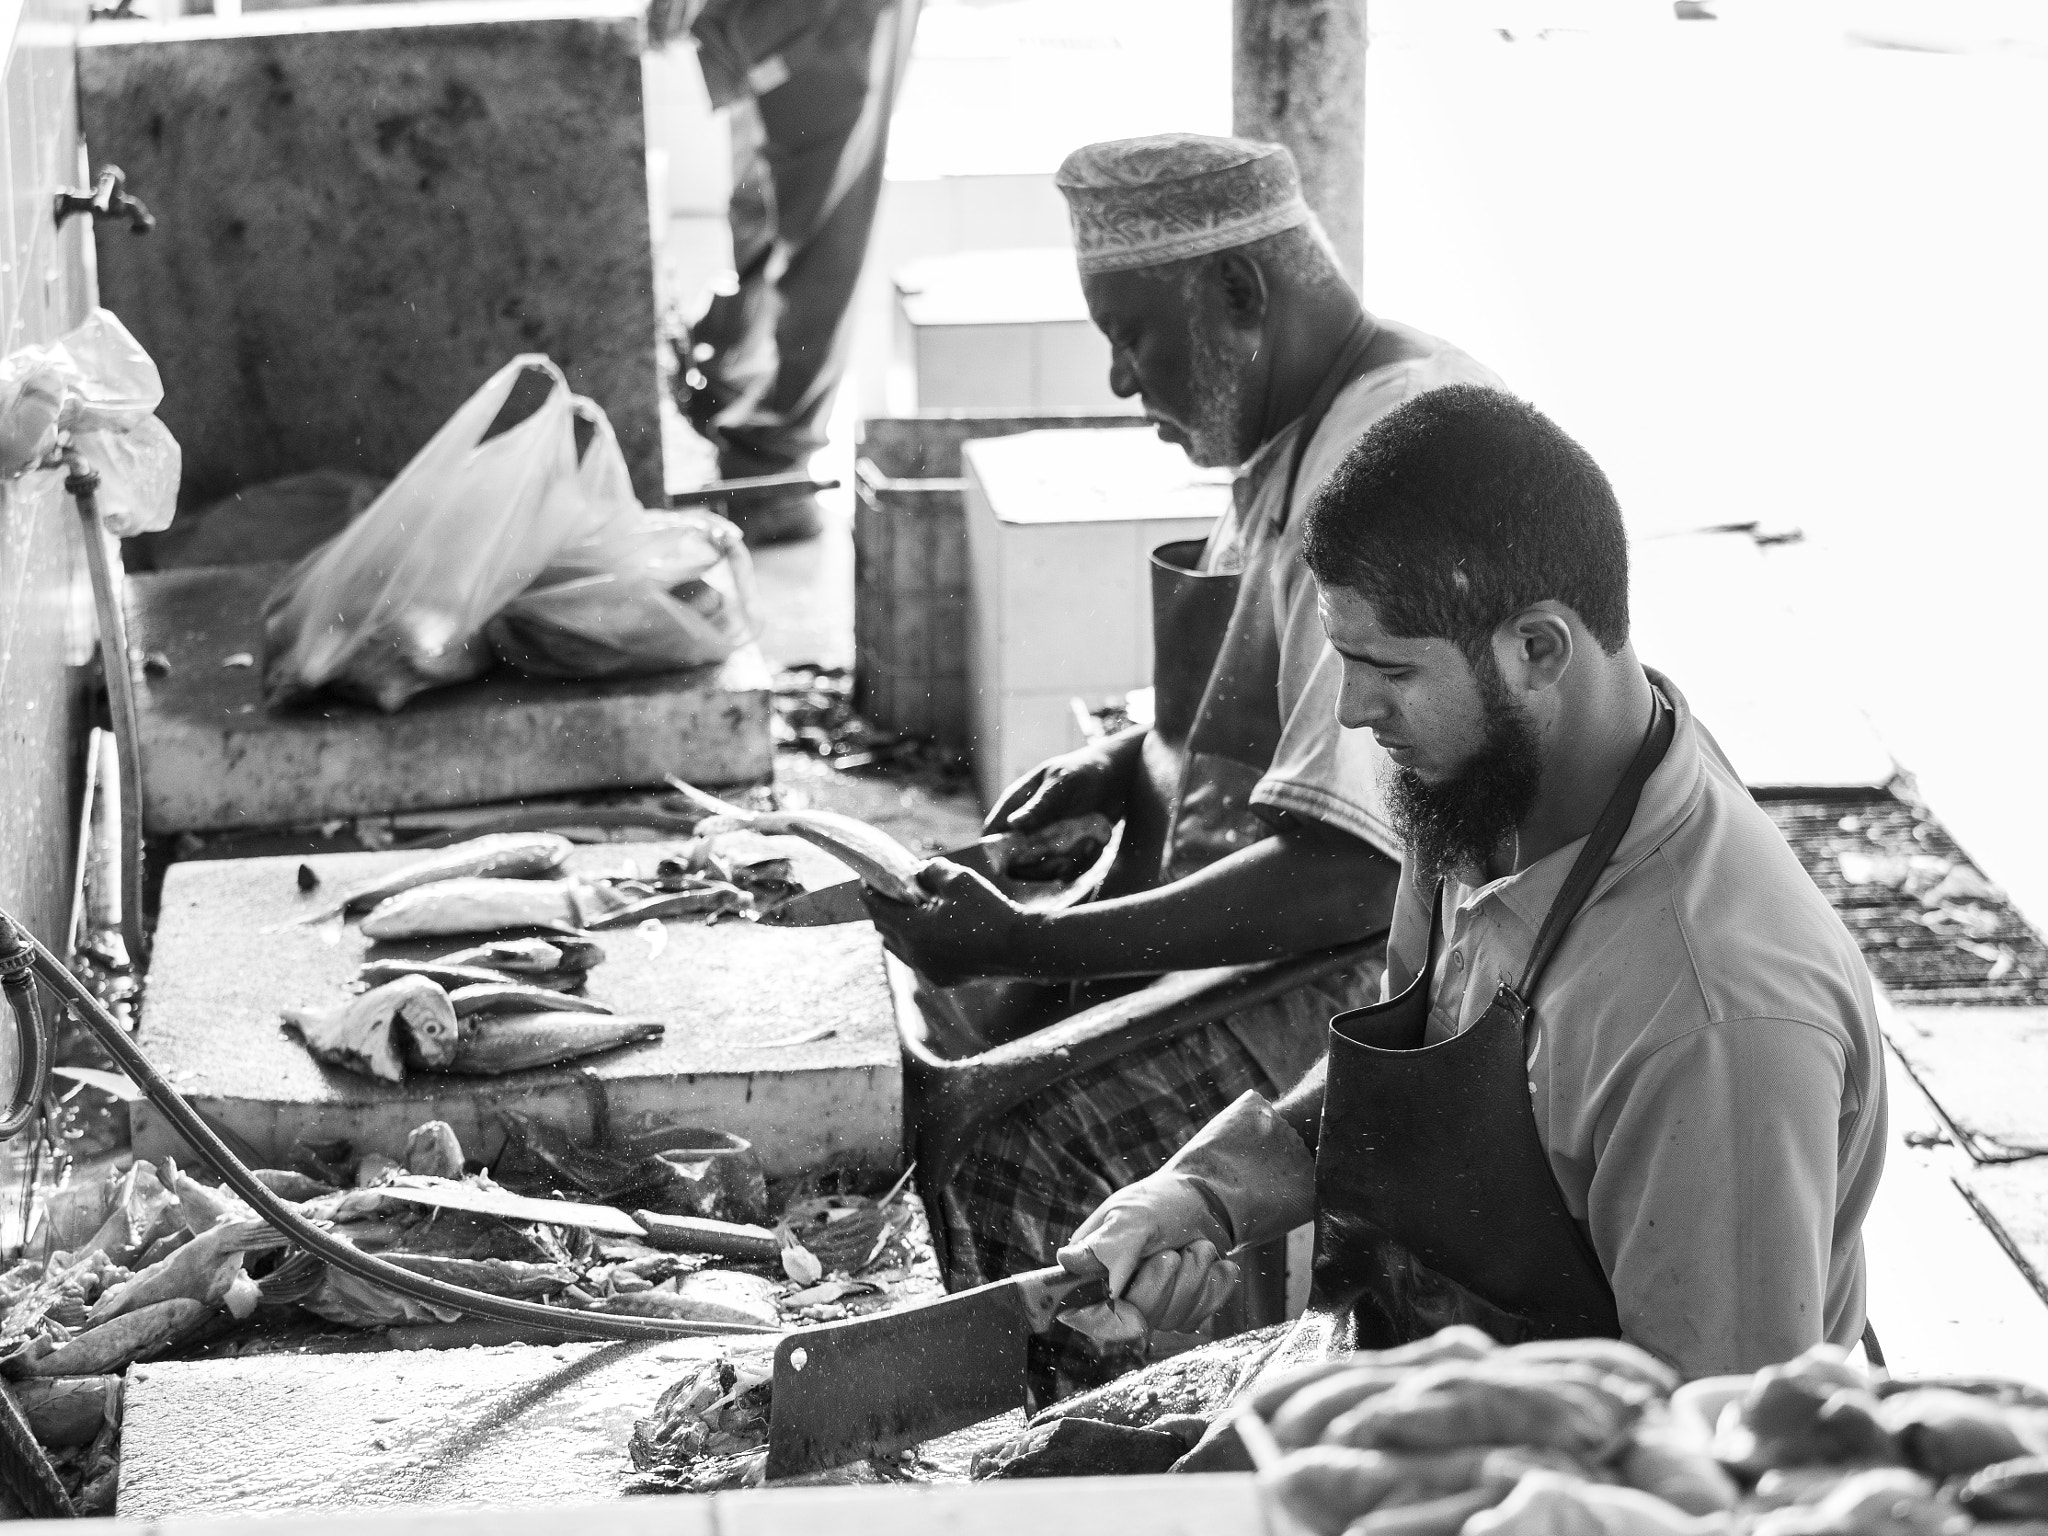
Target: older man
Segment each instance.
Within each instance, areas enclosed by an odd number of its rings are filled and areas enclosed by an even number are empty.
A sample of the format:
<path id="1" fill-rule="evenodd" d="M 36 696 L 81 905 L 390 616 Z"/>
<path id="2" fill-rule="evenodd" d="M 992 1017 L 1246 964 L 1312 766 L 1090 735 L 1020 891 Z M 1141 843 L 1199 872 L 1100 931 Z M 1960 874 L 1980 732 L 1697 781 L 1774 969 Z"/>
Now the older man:
<path id="1" fill-rule="evenodd" d="M 1492 375 L 1454 347 L 1363 311 L 1303 200 L 1293 160 L 1279 145 L 1177 134 L 1090 145 L 1068 157 L 1056 180 L 1070 207 L 1084 295 L 1112 350 L 1111 385 L 1199 464 L 1238 466 L 1231 508 L 1205 543 L 1162 548 L 1154 565 L 1156 724 L 1045 762 L 1011 787 L 989 816 L 991 829 L 1030 830 L 1064 816 L 1100 810 L 1124 821 L 1123 855 L 1100 900 L 1049 915 L 1021 911 L 970 871 L 938 863 L 925 876 L 938 901 L 919 909 L 875 899 L 869 905 L 890 946 L 937 984 L 990 975 L 1090 980 L 1270 959 L 1359 939 L 1386 924 L 1397 874 L 1396 842 L 1379 806 L 1373 745 L 1336 727 L 1340 670 L 1317 622 L 1313 584 L 1300 558 L 1300 519 L 1309 494 L 1376 418 L 1423 391 L 1458 381 L 1492 382 Z M 1362 972 L 1144 1050 L 1051 1091 L 984 1136 L 950 1202 L 955 1285 L 1043 1264 L 1082 1218 L 1110 1192 L 1157 1167 L 1196 1127 L 1243 1092 L 1284 1092 L 1321 1055 L 1328 1012 L 1361 1000 L 1371 976 Z"/>

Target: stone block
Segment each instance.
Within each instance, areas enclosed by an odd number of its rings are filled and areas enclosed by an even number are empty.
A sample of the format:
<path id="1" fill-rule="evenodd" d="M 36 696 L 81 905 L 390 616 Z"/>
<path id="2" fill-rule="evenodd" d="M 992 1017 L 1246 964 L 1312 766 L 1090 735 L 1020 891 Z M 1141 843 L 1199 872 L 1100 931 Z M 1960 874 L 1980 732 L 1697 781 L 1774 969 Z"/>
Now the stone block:
<path id="1" fill-rule="evenodd" d="M 966 678 L 975 780 L 985 804 L 992 804 L 1005 785 L 1044 757 L 1080 744 L 1068 701 L 1079 695 L 1091 704 L 1150 684 L 1152 668 L 1150 561 L 1153 550 L 1166 542 L 1206 538 L 1229 502 L 1228 474 L 1192 466 L 1181 450 L 1146 432 L 1079 428 L 971 441 L 963 445 L 965 523 L 970 585 Z"/>
<path id="2" fill-rule="evenodd" d="M 966 675 L 969 588 L 960 455 L 964 442 L 1046 428 L 1143 426 L 1143 417 L 934 413 L 920 416 L 873 418 L 862 423 L 857 472 L 854 627 L 857 703 L 874 723 L 960 748 L 970 741 Z"/>
<path id="3" fill-rule="evenodd" d="M 285 1355 L 135 1367 L 125 1392 L 119 1515 L 125 1520 L 416 1505 L 498 1506 L 475 1536 L 502 1531 L 506 1505 L 614 1500 L 631 1467 L 625 1450 L 634 1419 L 650 1412 L 661 1391 L 727 1342 L 710 1338 L 646 1344 L 531 1346 L 325 1356 Z M 710 1536 L 709 1501 L 659 1498 L 604 1513 L 603 1528 L 681 1536 Z M 436 1530 L 460 1530 L 461 1513 L 436 1510 Z M 630 1518 L 658 1511 L 658 1526 Z"/>
<path id="4" fill-rule="evenodd" d="M 545 352 L 610 415 L 643 502 L 662 504 L 654 291 L 641 73 L 641 6 L 628 0 L 450 0 L 98 25 L 81 39 L 81 111 L 96 162 L 119 163 L 160 220 L 147 240 L 105 224 L 97 239 L 102 295 L 158 361 L 168 392 L 161 414 L 185 449 L 184 502 L 199 506 L 245 485 L 326 466 L 392 476 L 478 385 L 518 352 Z"/>
<path id="5" fill-rule="evenodd" d="M 401 1155 L 409 1130 L 432 1118 L 449 1122 L 471 1158 L 494 1159 L 504 1141 L 494 1110 L 507 1105 L 560 1125 L 581 1141 L 597 1136 L 602 1118 L 620 1136 L 671 1125 L 719 1128 L 752 1140 L 771 1177 L 841 1166 L 893 1169 L 901 1153 L 901 1052 L 880 941 L 869 923 L 784 931 L 732 920 L 709 926 L 691 918 L 661 925 L 659 947 L 633 928 L 600 935 L 609 957 L 591 973 L 587 993 L 623 1015 L 660 1017 L 670 1026 L 663 1039 L 555 1068 L 488 1078 L 419 1073 L 398 1086 L 319 1065 L 279 1026 L 282 1007 L 338 1003 L 366 956 L 420 958 L 451 952 L 474 941 L 458 938 L 371 946 L 356 927 L 280 927 L 364 878 L 400 867 L 414 854 L 353 854 L 181 862 L 168 869 L 138 1045 L 202 1114 L 244 1136 L 271 1165 L 284 1166 L 298 1141 L 347 1138 L 361 1152 Z M 580 847 L 571 857 L 572 873 L 617 873 L 629 862 L 644 878 L 673 844 Z M 136 1156 L 186 1155 L 175 1133 L 146 1101 L 130 1107 Z M 840 864 L 806 844 L 790 842 L 800 880 L 815 886 L 850 877 Z M 303 861 L 319 875 L 320 889 L 302 897 L 295 874 Z"/>
<path id="6" fill-rule="evenodd" d="M 601 683 L 526 678 L 501 670 L 481 680 L 421 694 L 395 715 L 337 699 L 276 714 L 263 708 L 260 676 L 262 603 L 284 565 L 185 569 L 132 577 L 127 584 L 132 648 L 163 655 L 170 670 L 138 676 L 146 819 L 152 832 L 311 824 L 337 817 L 476 804 L 577 791 L 660 785 L 669 773 L 711 786 L 763 779 L 772 773 L 772 683 L 757 647 L 746 647 L 720 667 Z"/>

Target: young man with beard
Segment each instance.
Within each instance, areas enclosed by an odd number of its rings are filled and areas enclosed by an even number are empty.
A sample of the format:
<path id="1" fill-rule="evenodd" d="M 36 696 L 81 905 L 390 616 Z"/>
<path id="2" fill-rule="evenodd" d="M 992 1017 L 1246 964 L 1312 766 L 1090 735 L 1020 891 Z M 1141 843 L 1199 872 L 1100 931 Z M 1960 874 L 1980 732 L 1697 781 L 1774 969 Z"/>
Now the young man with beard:
<path id="1" fill-rule="evenodd" d="M 1090 145 L 1069 156 L 1056 179 L 1070 206 L 1084 297 L 1111 346 L 1111 385 L 1199 464 L 1238 466 L 1232 505 L 1208 541 L 1163 547 L 1153 559 L 1156 724 L 1044 763 L 1013 785 L 989 816 L 990 830 L 1026 831 L 1093 810 L 1124 821 L 1121 855 L 1100 899 L 1054 914 L 1022 912 L 971 871 L 937 862 L 923 876 L 937 901 L 917 908 L 873 898 L 868 905 L 889 946 L 937 986 L 989 976 L 1083 982 L 1082 1003 L 1131 976 L 1278 958 L 1359 940 L 1387 923 L 1399 846 L 1380 811 L 1375 748 L 1336 726 L 1340 670 L 1316 619 L 1314 587 L 1299 556 L 1307 496 L 1373 421 L 1406 399 L 1439 385 L 1494 377 L 1449 344 L 1367 314 L 1346 282 L 1302 197 L 1292 157 L 1279 145 L 1175 134 Z M 1153 1170 L 1199 1126 L 1246 1091 L 1282 1094 L 1321 1056 L 1328 1015 L 1376 992 L 1375 966 L 1144 1049 L 1046 1093 L 983 1134 L 948 1193 L 949 1282 L 958 1286 L 1049 1263 L 1057 1247 L 1110 1191 Z"/>
<path id="2" fill-rule="evenodd" d="M 1323 1066 L 1279 1103 L 1247 1093 L 1156 1174 L 1108 1199 L 1059 1257 L 1075 1272 L 1101 1272 L 1157 1326 L 1183 1329 L 1214 1308 L 1234 1279 L 1221 1253 L 1316 1214 L 1318 1296 L 1353 1346 L 1381 1346 L 1466 1320 L 1505 1338 L 1622 1335 L 1693 1376 L 1754 1369 L 1823 1340 L 1852 1345 L 1865 1328 L 1861 1227 L 1882 1169 L 1886 1090 L 1871 982 L 1856 946 L 1670 680 L 1642 667 L 1629 642 L 1626 534 L 1609 484 L 1586 453 L 1531 407 L 1489 389 L 1456 387 L 1424 395 L 1381 419 L 1316 495 L 1304 537 L 1325 627 L 1344 669 L 1339 719 L 1374 736 L 1395 764 L 1388 802 L 1407 842 L 1381 1004 L 1333 1020 Z"/>

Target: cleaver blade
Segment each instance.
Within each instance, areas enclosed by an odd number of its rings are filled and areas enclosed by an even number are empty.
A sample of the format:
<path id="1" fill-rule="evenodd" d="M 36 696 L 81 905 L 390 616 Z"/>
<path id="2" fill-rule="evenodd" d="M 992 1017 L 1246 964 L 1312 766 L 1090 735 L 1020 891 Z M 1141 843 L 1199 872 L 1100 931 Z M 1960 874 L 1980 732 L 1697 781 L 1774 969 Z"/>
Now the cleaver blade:
<path id="1" fill-rule="evenodd" d="M 828 1470 L 872 1456 L 895 1453 L 1027 1404 L 1027 1349 L 1031 1336 L 1045 1331 L 1063 1305 L 1090 1305 L 1107 1299 L 1104 1280 L 1051 1268 L 1026 1273 L 915 1307 L 792 1331 L 781 1340 L 774 1357 L 767 1478 L 772 1480 Z"/>

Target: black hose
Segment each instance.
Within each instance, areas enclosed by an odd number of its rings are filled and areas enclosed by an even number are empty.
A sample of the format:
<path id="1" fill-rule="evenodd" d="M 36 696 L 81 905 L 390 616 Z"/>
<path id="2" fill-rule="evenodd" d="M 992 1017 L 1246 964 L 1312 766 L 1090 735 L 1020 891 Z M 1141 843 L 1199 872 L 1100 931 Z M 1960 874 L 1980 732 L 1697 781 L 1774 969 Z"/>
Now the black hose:
<path id="1" fill-rule="evenodd" d="M 4 910 L 0 908 L 0 973 L 10 1005 L 19 997 L 14 978 L 18 973 L 32 995 L 27 1010 L 12 1009 L 17 1030 L 25 1036 L 42 1034 L 26 971 L 29 967 L 78 1012 L 107 1051 L 184 1138 L 263 1219 L 297 1245 L 328 1263 L 395 1293 L 474 1316 L 561 1333 L 618 1340 L 646 1340 L 780 1332 L 777 1328 L 748 1324 L 717 1324 L 577 1311 L 486 1294 L 414 1274 L 364 1252 L 313 1225 L 263 1184 L 143 1055 L 112 1016 L 70 971 Z M 24 1060 L 47 1061 L 43 1045 L 30 1046 L 24 1039 Z"/>

